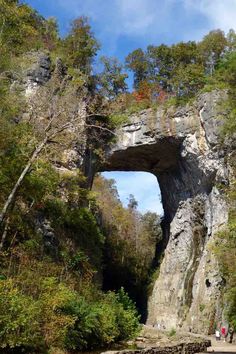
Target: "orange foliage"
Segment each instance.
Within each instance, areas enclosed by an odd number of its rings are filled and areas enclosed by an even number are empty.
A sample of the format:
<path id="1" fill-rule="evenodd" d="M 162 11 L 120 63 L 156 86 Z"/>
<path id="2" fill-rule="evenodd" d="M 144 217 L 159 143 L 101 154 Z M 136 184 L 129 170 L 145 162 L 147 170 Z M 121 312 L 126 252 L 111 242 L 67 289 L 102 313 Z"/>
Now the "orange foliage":
<path id="1" fill-rule="evenodd" d="M 169 96 L 167 92 L 166 91 L 162 89 L 160 85 L 155 83 L 150 83 L 146 81 L 144 81 L 140 83 L 138 90 L 134 91 L 132 94 L 136 101 L 136 102 L 149 101 L 150 103 L 154 102 L 163 103 L 167 100 Z"/>

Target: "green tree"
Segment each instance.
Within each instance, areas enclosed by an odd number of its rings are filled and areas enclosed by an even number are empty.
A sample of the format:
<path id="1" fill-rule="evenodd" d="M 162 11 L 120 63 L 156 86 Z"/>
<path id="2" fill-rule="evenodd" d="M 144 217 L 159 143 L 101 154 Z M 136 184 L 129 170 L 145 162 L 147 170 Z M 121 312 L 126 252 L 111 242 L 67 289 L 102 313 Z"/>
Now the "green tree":
<path id="1" fill-rule="evenodd" d="M 220 59 L 225 51 L 227 46 L 227 40 L 225 36 L 224 32 L 218 29 L 219 30 L 214 30 L 209 32 L 198 45 L 198 49 L 202 59 L 204 67 L 206 68 L 206 73 L 212 75 L 215 70 L 217 64 L 219 63 Z"/>
<path id="2" fill-rule="evenodd" d="M 138 203 L 133 194 L 131 194 L 129 195 L 128 204 L 128 209 L 133 211 L 137 209 L 138 205 Z"/>
<path id="3" fill-rule="evenodd" d="M 88 17 L 81 16 L 72 22 L 70 31 L 64 41 L 65 52 L 68 59 L 68 64 L 77 69 L 78 69 L 83 73 L 89 75 L 92 69 L 92 63 L 93 59 L 97 54 L 97 52 L 100 47 L 99 43 L 95 38 L 90 26 Z"/>
<path id="4" fill-rule="evenodd" d="M 145 81 L 148 75 L 148 62 L 145 54 L 141 48 L 135 50 L 128 55 L 125 60 L 126 64 L 126 67 L 134 73 L 134 88 L 137 89 L 140 83 L 140 82 Z"/>
<path id="5" fill-rule="evenodd" d="M 234 30 L 232 29 L 230 29 L 227 35 L 227 48 L 229 52 L 231 52 L 236 50 L 236 34 Z"/>
<path id="6" fill-rule="evenodd" d="M 186 65 L 180 64 L 175 70 L 171 81 L 172 85 L 174 91 L 178 97 L 192 97 L 204 86 L 205 82 L 204 67 L 200 64 L 190 64 Z"/>
<path id="7" fill-rule="evenodd" d="M 44 21 L 43 39 L 44 45 L 49 51 L 53 51 L 57 46 L 59 39 L 59 32 L 57 20 L 53 17 L 51 17 Z"/>
<path id="8" fill-rule="evenodd" d="M 223 128 L 223 134 L 233 136 L 236 131 L 236 103 L 235 105 L 236 99 L 236 52 L 233 51 L 228 53 L 221 62 L 218 70 L 220 79 L 222 81 L 228 86 L 228 98 L 225 107 L 228 111 L 228 115 L 226 117 Z"/>
<path id="9" fill-rule="evenodd" d="M 0 0 L 1 13 L 0 14 L 0 40 L 1 56 L 3 51 L 7 51 L 13 54 L 18 54 L 28 50 L 36 49 L 42 46 L 42 39 L 41 32 L 43 28 L 44 19 L 34 10 L 26 4 L 22 4 L 17 1 L 12 1 Z"/>
<path id="10" fill-rule="evenodd" d="M 171 51 L 172 57 L 174 64 L 175 67 L 179 65 L 183 65 L 194 64 L 199 60 L 196 42 L 192 41 L 188 41 L 190 42 L 181 42 L 176 44 L 171 47 Z"/>
<path id="11" fill-rule="evenodd" d="M 170 89 L 170 83 L 169 81 L 171 77 L 171 73 L 173 70 L 173 64 L 174 66 L 171 50 L 171 48 L 166 45 L 163 44 L 159 46 L 148 46 L 147 49 L 148 67 L 149 79 L 153 82 L 158 83 L 162 89 L 169 91 Z"/>
<path id="12" fill-rule="evenodd" d="M 126 73 L 123 73 L 123 67 L 116 58 L 112 58 L 104 57 L 104 55 L 101 59 L 102 65 L 103 63 L 104 68 L 102 72 L 99 76 L 99 83 L 101 86 L 101 90 L 103 95 L 110 98 L 115 98 L 118 94 L 123 93 L 127 90 L 127 85 L 125 81 L 128 76 Z"/>

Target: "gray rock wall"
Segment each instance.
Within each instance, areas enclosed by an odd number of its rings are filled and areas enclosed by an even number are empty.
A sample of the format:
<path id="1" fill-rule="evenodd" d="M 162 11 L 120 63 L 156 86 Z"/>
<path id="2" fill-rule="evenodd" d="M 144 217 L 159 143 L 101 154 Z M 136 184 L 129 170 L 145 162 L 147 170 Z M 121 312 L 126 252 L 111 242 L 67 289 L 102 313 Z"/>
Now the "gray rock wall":
<path id="1" fill-rule="evenodd" d="M 200 332 L 212 332 L 214 321 L 221 317 L 221 294 L 222 280 L 219 275 L 218 266 L 211 250 L 211 244 L 217 231 L 227 222 L 228 212 L 227 203 L 216 185 L 228 183 L 228 170 L 225 153 L 220 144 L 219 128 L 222 123 L 222 115 L 219 103 L 225 94 L 217 91 L 204 94 L 192 105 L 176 110 L 172 108 L 155 111 L 146 110 L 135 116 L 131 116 L 131 122 L 120 129 L 118 133 L 118 141 L 108 152 L 105 170 L 140 171 L 152 172 L 157 178 L 160 186 L 167 230 L 167 245 L 159 276 L 155 283 L 148 305 L 148 324 L 159 324 L 165 329 L 178 328 Z"/>

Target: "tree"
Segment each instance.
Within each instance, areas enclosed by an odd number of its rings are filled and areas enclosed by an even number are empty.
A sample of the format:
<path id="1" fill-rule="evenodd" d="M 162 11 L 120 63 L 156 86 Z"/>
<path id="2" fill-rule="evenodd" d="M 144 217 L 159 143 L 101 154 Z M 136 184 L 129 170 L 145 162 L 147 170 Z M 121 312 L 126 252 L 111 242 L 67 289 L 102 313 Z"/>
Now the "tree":
<path id="1" fill-rule="evenodd" d="M 0 226 L 4 222 L 10 209 L 14 204 L 18 191 L 39 155 L 46 149 L 49 156 L 54 159 L 59 159 L 64 152 L 76 146 L 79 150 L 78 138 L 80 135 L 80 146 L 84 145 L 86 141 L 85 130 L 93 128 L 94 129 L 98 128 L 111 134 L 112 133 L 108 128 L 100 126 L 96 123 L 87 124 L 87 120 L 92 114 L 88 116 L 86 110 L 86 104 L 83 98 L 83 92 L 78 92 L 77 88 L 72 85 L 62 85 L 53 78 L 48 85 L 38 89 L 35 94 L 29 99 L 28 106 L 29 113 L 23 123 L 29 123 L 33 129 L 34 134 L 28 138 L 32 140 L 27 143 L 33 147 L 29 154 L 24 167 L 15 182 L 3 205 L 0 215 Z M 2 239 L 1 246 L 4 242 L 4 239 Z M 6 237 L 5 232 L 2 236 Z M 53 149 L 56 144 L 57 148 Z M 54 93 L 56 89 L 57 94 Z"/>
<path id="2" fill-rule="evenodd" d="M 225 135 L 234 136 L 236 129 L 236 103 L 235 105 L 236 99 L 236 51 L 231 52 L 227 53 L 220 63 L 219 68 L 220 77 L 224 84 L 227 84 L 228 90 L 228 95 L 225 107 L 229 110 L 227 115 L 226 115 L 224 124 L 223 128 L 223 132 Z"/>
<path id="3" fill-rule="evenodd" d="M 83 73 L 87 75 L 91 73 L 91 67 L 93 59 L 97 54 L 97 52 L 100 47 L 99 43 L 95 38 L 90 26 L 89 21 L 87 17 L 81 16 L 73 21 L 71 25 L 71 29 L 68 35 L 64 41 L 64 45 L 69 65 L 79 70 Z"/>
<path id="4" fill-rule="evenodd" d="M 158 242 L 160 242 L 162 238 L 162 232 L 160 226 L 160 216 L 154 212 L 149 211 L 142 215 L 141 220 L 143 227 L 148 233 L 151 240 L 153 240 L 155 244 Z"/>
<path id="5" fill-rule="evenodd" d="M 110 98 L 114 98 L 119 95 L 117 94 L 124 93 L 127 89 L 127 85 L 125 81 L 128 76 L 126 73 L 123 73 L 123 67 L 116 58 L 110 58 L 103 56 L 101 59 L 101 61 L 104 66 L 104 68 L 102 72 L 99 76 L 99 83 L 101 87 L 102 94 L 107 97 Z"/>
<path id="6" fill-rule="evenodd" d="M 176 44 L 171 47 L 171 53 L 173 62 L 175 67 L 179 65 L 197 64 L 198 60 L 198 55 L 196 42 L 192 41 L 188 41 L 190 42 L 181 42 Z"/>
<path id="7" fill-rule="evenodd" d="M 154 213 L 147 213 L 142 215 L 136 210 L 137 206 L 137 201 L 135 201 L 134 196 L 130 195 L 130 208 L 124 208 L 118 198 L 117 192 L 113 180 L 107 180 L 101 176 L 97 176 L 94 182 L 93 189 L 97 194 L 97 199 L 100 212 L 101 225 L 106 238 L 104 250 L 104 257 L 105 265 L 103 274 L 104 282 L 104 288 L 107 290 L 114 289 L 118 289 L 122 286 L 129 291 L 130 296 L 136 301 L 139 307 L 144 312 L 146 304 L 146 300 L 147 293 L 146 288 L 149 281 L 149 276 L 154 260 L 157 255 L 156 246 L 161 241 L 161 235 L 160 226 L 158 226 L 159 217 Z M 160 257 L 160 249 L 158 255 Z"/>
<path id="8" fill-rule="evenodd" d="M 166 45 L 163 44 L 159 46 L 148 46 L 147 49 L 148 68 L 149 76 L 150 80 L 155 83 L 158 83 L 162 89 L 169 91 L 170 89 L 169 82 L 173 68 L 173 59 L 172 55 L 171 48 Z"/>
<path id="9" fill-rule="evenodd" d="M 26 4 L 22 4 L 17 1 L 12 1 L 0 0 L 0 6 L 1 10 L 0 15 L 0 40 L 1 56 L 3 51 L 7 51 L 13 55 L 17 55 L 27 50 L 32 50 L 33 48 L 37 48 L 42 47 L 42 32 L 44 20 L 38 13 Z"/>
<path id="10" fill-rule="evenodd" d="M 204 86 L 205 82 L 204 67 L 200 64 L 190 64 L 186 65 L 180 64 L 176 69 L 174 72 L 173 77 L 171 81 L 172 86 L 174 91 L 178 97 L 192 97 Z"/>
<path id="11" fill-rule="evenodd" d="M 219 30 L 214 30 L 209 32 L 198 45 L 198 49 L 202 59 L 204 67 L 206 68 L 206 73 L 212 75 L 215 69 L 227 46 L 227 40 L 225 36 L 224 32 L 218 29 Z"/>
<path id="12" fill-rule="evenodd" d="M 230 29 L 227 35 L 227 48 L 229 52 L 232 52 L 236 50 L 236 34 L 234 30 L 232 29 Z"/>
<path id="13" fill-rule="evenodd" d="M 148 75 L 148 62 L 145 54 L 141 48 L 135 50 L 128 55 L 125 60 L 126 64 L 126 67 L 134 73 L 134 88 L 137 89 L 140 83 L 140 82 L 145 81 Z"/>
<path id="14" fill-rule="evenodd" d="M 43 39 L 44 45 L 49 51 L 51 51 L 55 49 L 59 40 L 59 36 L 58 33 L 59 33 L 57 20 L 53 17 L 49 17 L 44 23 Z"/>
<path id="15" fill-rule="evenodd" d="M 129 195 L 128 204 L 128 209 L 133 211 L 137 209 L 138 203 L 133 194 L 131 194 Z"/>

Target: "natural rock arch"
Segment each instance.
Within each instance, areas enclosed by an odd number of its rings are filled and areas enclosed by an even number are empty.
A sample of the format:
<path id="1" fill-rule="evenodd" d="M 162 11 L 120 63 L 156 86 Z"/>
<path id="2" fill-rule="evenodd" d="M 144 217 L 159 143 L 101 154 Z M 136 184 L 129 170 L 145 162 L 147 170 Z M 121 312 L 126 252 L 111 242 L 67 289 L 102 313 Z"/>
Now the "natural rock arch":
<path id="1" fill-rule="evenodd" d="M 155 113 L 151 108 L 129 118 L 130 122 L 117 131 L 118 137 L 117 141 L 114 145 L 107 148 L 106 162 L 99 170 L 104 171 L 111 171 L 115 170 L 128 171 L 133 170 L 150 172 L 157 176 L 161 190 L 163 206 L 165 214 L 165 226 L 164 235 L 167 242 L 164 259 L 161 266 L 159 277 L 156 281 L 148 305 L 148 324 L 154 324 L 158 322 L 167 328 L 180 327 L 197 331 L 208 331 L 216 318 L 221 317 L 220 294 L 222 283 L 215 260 L 208 247 L 216 232 L 227 222 L 228 212 L 226 201 L 216 185 L 228 183 L 228 173 L 225 152 L 220 145 L 218 128 L 223 119 L 218 119 L 220 112 L 219 101 L 226 95 L 221 90 L 203 94 L 192 104 L 180 109 L 170 108 L 159 108 Z M 37 62 L 24 80 L 27 99 L 32 99 L 40 84 L 46 83 L 51 75 L 48 57 L 44 54 L 39 56 Z M 88 185 L 91 185 L 93 174 L 97 167 L 90 150 L 86 150 L 86 133 L 83 152 L 78 153 L 76 145 L 72 148 L 65 164 L 68 168 L 81 167 L 88 179 Z"/>
<path id="2" fill-rule="evenodd" d="M 222 283 L 215 260 L 208 247 L 209 243 L 221 226 L 226 223 L 228 214 L 226 202 L 216 186 L 217 183 L 228 183 L 228 172 L 224 160 L 224 153 L 220 148 L 218 133 L 220 124 L 218 103 L 222 96 L 221 92 L 216 91 L 201 95 L 195 103 L 180 109 L 168 109 L 160 108 L 155 112 L 150 109 L 130 117 L 130 122 L 117 131 L 118 137 L 117 141 L 107 152 L 106 162 L 101 170 L 112 171 L 144 171 L 153 173 L 157 177 L 160 186 L 165 217 L 165 224 L 164 234 L 167 245 L 159 276 L 155 283 L 148 305 L 148 324 L 154 324 L 159 323 L 166 328 L 190 328 L 194 331 L 209 331 L 215 319 L 220 316 L 220 290 Z"/>

